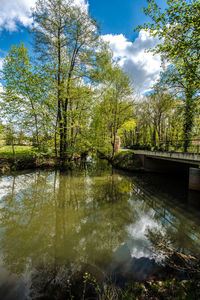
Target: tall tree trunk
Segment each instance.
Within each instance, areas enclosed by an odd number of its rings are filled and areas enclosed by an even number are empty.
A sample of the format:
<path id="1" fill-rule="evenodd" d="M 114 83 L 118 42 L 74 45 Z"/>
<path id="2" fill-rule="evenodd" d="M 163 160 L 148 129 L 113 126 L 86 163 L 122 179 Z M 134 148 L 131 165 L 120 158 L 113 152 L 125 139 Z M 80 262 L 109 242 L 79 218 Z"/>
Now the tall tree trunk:
<path id="1" fill-rule="evenodd" d="M 74 128 L 73 130 L 74 121 L 72 117 L 71 118 L 71 138 L 70 136 L 71 140 L 71 146 L 73 146 L 73 142 Z M 72 99 L 70 99 L 70 103 L 69 108 L 70 106 L 70 112 L 72 112 Z"/>
<path id="2" fill-rule="evenodd" d="M 157 146 L 156 145 L 156 132 L 155 123 L 153 129 L 152 143 L 153 147 Z"/>
<path id="3" fill-rule="evenodd" d="M 194 99 L 192 99 L 193 94 L 189 92 L 187 92 L 186 95 L 185 107 L 184 116 L 184 132 L 183 136 L 184 142 L 184 152 L 187 152 L 190 144 L 190 141 L 192 137 L 192 130 L 194 122 L 194 112 L 195 106 Z"/>
<path id="4" fill-rule="evenodd" d="M 161 114 L 159 114 L 158 121 L 158 144 L 160 148 L 161 136 Z"/>
<path id="5" fill-rule="evenodd" d="M 57 116 L 56 123 L 54 137 L 54 146 L 55 150 L 54 148 L 56 157 L 56 159 L 58 155 L 57 146 L 57 133 L 58 119 L 58 114 Z"/>
<path id="6" fill-rule="evenodd" d="M 38 124 L 38 120 L 34 105 L 33 101 L 32 100 L 30 96 L 30 101 L 33 112 L 34 117 L 35 121 L 35 128 L 36 132 L 35 130 L 36 136 L 36 143 L 38 147 L 39 145 L 39 133 Z"/>
<path id="7" fill-rule="evenodd" d="M 114 138 L 112 144 L 113 149 L 112 154 L 112 158 L 114 157 L 115 149 L 116 140 L 117 128 L 116 129 L 117 125 L 117 119 L 116 121 L 117 117 L 117 110 L 118 104 L 116 101 L 116 105 L 114 115 L 114 120 L 113 135 Z"/>
<path id="8" fill-rule="evenodd" d="M 39 148 L 40 143 L 39 142 L 39 135 L 38 124 L 38 120 L 36 112 L 34 115 L 35 120 L 36 134 L 36 143 Z"/>
<path id="9" fill-rule="evenodd" d="M 58 66 L 57 83 L 57 95 L 58 109 L 57 118 L 59 126 L 60 144 L 60 156 L 62 159 L 63 155 L 63 129 L 62 114 L 62 110 L 61 106 L 62 102 L 61 93 L 61 40 L 60 42 L 61 35 L 60 26 L 58 29 L 58 53 L 57 51 L 58 59 Z"/>
<path id="10" fill-rule="evenodd" d="M 63 152 L 64 156 L 63 157 L 63 161 L 67 160 L 66 159 L 67 145 L 67 120 L 68 104 L 68 98 L 65 99 L 64 114 L 64 128 L 63 143 Z"/>
<path id="11" fill-rule="evenodd" d="M 13 157 L 14 165 L 16 161 L 15 149 L 14 146 L 14 140 L 12 137 L 12 145 Z"/>
<path id="12" fill-rule="evenodd" d="M 39 135 L 38 124 L 38 120 L 36 112 L 35 114 L 34 117 L 35 115 L 35 120 L 36 134 L 36 142 L 38 146 L 40 145 L 39 140 Z"/>

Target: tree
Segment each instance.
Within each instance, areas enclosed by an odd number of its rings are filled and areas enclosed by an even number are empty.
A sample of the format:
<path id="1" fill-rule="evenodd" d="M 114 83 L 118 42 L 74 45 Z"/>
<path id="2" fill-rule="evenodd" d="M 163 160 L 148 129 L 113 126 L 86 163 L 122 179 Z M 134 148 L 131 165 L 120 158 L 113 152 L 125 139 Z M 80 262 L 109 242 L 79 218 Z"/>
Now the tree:
<path id="1" fill-rule="evenodd" d="M 95 21 L 90 17 L 88 12 L 75 5 L 74 1 L 56 0 L 38 0 L 34 12 L 34 19 L 36 25 L 33 30 L 35 42 L 35 49 L 39 56 L 42 62 L 46 64 L 52 61 L 52 69 L 55 78 L 54 85 L 57 91 L 57 111 L 56 122 L 59 128 L 58 132 L 60 140 L 60 156 L 64 162 L 67 156 L 72 157 L 69 152 L 70 140 L 74 134 L 73 111 L 75 109 L 74 100 L 74 89 L 77 79 L 82 79 L 84 84 L 91 80 L 90 75 L 94 75 L 94 69 L 98 72 L 103 63 L 98 63 L 106 58 L 103 43 L 100 39 L 98 27 Z"/>
<path id="2" fill-rule="evenodd" d="M 8 116 L 12 116 L 12 118 L 16 118 L 19 120 L 23 115 L 22 122 L 24 123 L 28 120 L 29 127 L 31 128 L 32 124 L 31 120 L 34 119 L 35 135 L 36 139 L 36 143 L 39 147 L 39 111 L 41 111 L 41 107 L 39 101 L 40 97 L 38 96 L 42 94 L 41 88 L 39 85 L 40 81 L 34 70 L 34 68 L 30 61 L 30 58 L 27 49 L 22 42 L 19 46 L 12 46 L 4 62 L 3 67 L 2 74 L 2 78 L 4 82 L 4 91 L 1 95 L 3 102 L 1 103 L 2 107 L 2 111 Z"/>
<path id="3" fill-rule="evenodd" d="M 0 147 L 4 144 L 5 132 L 5 127 L 0 120 Z"/>
<path id="4" fill-rule="evenodd" d="M 166 90 L 161 86 L 157 84 L 154 88 L 154 92 L 146 96 L 143 101 L 136 103 L 134 109 L 134 119 L 136 123 L 136 126 L 133 133 L 133 140 L 128 142 L 127 146 L 143 147 L 147 148 L 156 147 L 162 148 L 163 144 L 168 141 L 181 137 L 182 132 L 181 128 L 183 116 L 182 109 L 182 105 L 181 101 Z"/>
<path id="5" fill-rule="evenodd" d="M 153 115 L 154 132 L 153 133 L 153 143 L 155 147 L 156 145 L 156 132 L 158 136 L 158 143 L 159 147 L 162 141 L 168 140 L 166 125 L 170 113 L 173 109 L 175 105 L 174 100 L 170 94 L 163 92 L 161 88 L 157 86 L 156 88 L 155 86 L 155 91 L 153 94 L 149 96 L 151 102 Z"/>
<path id="6" fill-rule="evenodd" d="M 130 120 L 125 122 L 119 129 L 118 131 L 118 135 L 122 138 L 123 145 L 125 145 L 125 146 L 129 144 L 129 146 L 132 142 L 133 136 L 133 131 L 136 126 L 136 123 L 134 119 L 130 119 Z"/>
<path id="7" fill-rule="evenodd" d="M 195 121 L 195 113 L 197 109 L 198 101 L 198 95 L 197 91 L 194 86 L 190 83 L 190 79 L 188 77 L 188 73 L 186 72 L 184 66 L 182 72 L 180 67 L 178 71 L 178 69 L 174 66 L 170 66 L 161 75 L 160 85 L 164 85 L 170 87 L 171 93 L 179 97 L 183 104 L 183 132 L 182 137 L 184 141 L 184 148 L 185 152 L 186 152 L 190 143 L 190 139 L 192 138 L 193 133 L 193 129 Z"/>
<path id="8" fill-rule="evenodd" d="M 175 71 L 176 76 L 172 76 L 175 81 L 179 81 L 184 89 L 185 107 L 184 120 L 184 139 L 188 140 L 191 136 L 193 124 L 195 96 L 199 93 L 200 87 L 200 43 L 199 39 L 200 31 L 200 20 L 199 16 L 200 12 L 200 4 L 198 0 L 184 1 L 186 0 L 167 0 L 168 7 L 162 12 L 154 0 L 147 0 L 149 4 L 148 8 L 144 8 L 144 13 L 152 19 L 153 23 L 137 27 L 137 29 L 144 29 L 149 31 L 152 36 L 157 36 L 161 41 L 154 50 L 155 53 L 160 53 L 168 63 L 172 64 Z M 187 150 L 188 145 L 186 141 L 185 146 L 185 152 Z"/>
<path id="9" fill-rule="evenodd" d="M 97 149 L 104 153 L 110 153 L 112 158 L 114 155 L 117 132 L 122 125 L 133 117 L 133 99 L 132 95 L 133 91 L 130 80 L 124 72 L 116 65 L 114 66 L 110 65 L 110 68 L 107 69 L 107 76 L 105 80 L 104 84 L 101 89 L 101 95 L 100 99 L 99 104 L 94 107 L 91 128 L 92 133 L 91 133 L 95 146 L 96 144 Z"/>
<path id="10" fill-rule="evenodd" d="M 14 123 L 13 125 L 12 120 L 9 119 L 8 122 L 7 127 L 6 125 L 5 136 L 6 144 L 12 146 L 12 152 L 13 158 L 14 164 L 16 160 L 15 149 L 15 142 L 16 138 L 14 128 Z"/>

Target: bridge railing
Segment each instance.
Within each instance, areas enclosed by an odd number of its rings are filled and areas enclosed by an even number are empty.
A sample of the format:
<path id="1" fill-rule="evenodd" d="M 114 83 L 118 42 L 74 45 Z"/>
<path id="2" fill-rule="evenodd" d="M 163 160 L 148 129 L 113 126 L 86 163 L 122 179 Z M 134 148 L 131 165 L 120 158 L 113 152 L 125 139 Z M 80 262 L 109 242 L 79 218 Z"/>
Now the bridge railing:
<path id="1" fill-rule="evenodd" d="M 130 148 L 136 150 L 146 150 L 153 151 L 172 152 L 191 153 L 196 154 L 200 154 L 200 139 L 193 139 L 189 140 L 174 140 L 162 141 L 158 144 L 160 145 L 155 146 L 148 144 L 139 144 L 131 146 Z"/>
<path id="2" fill-rule="evenodd" d="M 160 144 L 162 150 L 169 152 L 179 152 L 194 153 L 199 154 L 200 152 L 200 139 L 193 139 L 191 140 L 174 140 L 162 142 Z"/>

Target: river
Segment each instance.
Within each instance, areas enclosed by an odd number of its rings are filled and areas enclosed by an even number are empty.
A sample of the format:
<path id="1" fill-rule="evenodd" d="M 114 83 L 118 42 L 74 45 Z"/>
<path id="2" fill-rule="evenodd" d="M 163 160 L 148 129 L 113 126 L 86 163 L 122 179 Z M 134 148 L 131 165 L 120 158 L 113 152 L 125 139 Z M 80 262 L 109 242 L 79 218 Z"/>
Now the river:
<path id="1" fill-rule="evenodd" d="M 60 280 L 61 289 L 65 286 L 67 278 L 76 278 L 77 282 L 81 273 L 88 272 L 93 274 L 101 280 L 110 274 L 118 274 L 117 280 L 122 282 L 127 279 L 146 280 L 151 273 L 153 264 L 162 260 L 162 255 L 155 250 L 155 240 L 165 242 L 179 251 L 199 257 L 200 249 L 200 198 L 199 193 L 188 192 L 186 182 L 164 176 L 152 174 L 134 174 L 118 171 L 101 162 L 94 165 L 90 164 L 86 169 L 64 172 L 39 170 L 33 171 L 19 172 L 9 176 L 0 176 L 0 291 L 1 299 L 8 300 L 39 299 L 49 283 Z"/>

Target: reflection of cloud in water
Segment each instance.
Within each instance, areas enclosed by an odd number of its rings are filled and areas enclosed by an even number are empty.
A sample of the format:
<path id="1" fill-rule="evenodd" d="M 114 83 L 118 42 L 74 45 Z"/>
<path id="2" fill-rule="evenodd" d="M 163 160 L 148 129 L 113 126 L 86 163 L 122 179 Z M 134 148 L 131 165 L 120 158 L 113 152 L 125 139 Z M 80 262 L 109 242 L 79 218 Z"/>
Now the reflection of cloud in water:
<path id="1" fill-rule="evenodd" d="M 138 258 L 145 257 L 152 257 L 152 252 L 150 249 L 151 244 L 150 243 L 146 235 L 148 229 L 154 229 L 158 230 L 163 233 L 163 228 L 161 224 L 156 220 L 154 219 L 155 213 L 154 209 L 150 209 L 147 211 L 141 210 L 141 206 L 145 205 L 144 204 L 144 201 L 135 201 L 133 202 L 134 210 L 138 212 L 137 213 L 138 217 L 136 222 L 128 226 L 127 230 L 129 235 L 129 236 L 126 242 L 130 251 L 132 257 Z"/>
<path id="2" fill-rule="evenodd" d="M 12 187 L 13 177 L 11 176 L 7 177 L 9 176 L 2 176 L 0 179 L 0 199 L 6 195 L 10 192 L 10 188 Z"/>
<path id="3" fill-rule="evenodd" d="M 0 179 L 0 199 L 7 195 L 11 194 L 13 191 L 16 195 L 20 190 L 24 189 L 28 189 L 33 183 L 35 179 L 36 173 L 32 173 L 34 174 L 29 174 L 13 176 L 2 176 Z M 12 192 L 12 188 L 14 189 Z"/>

